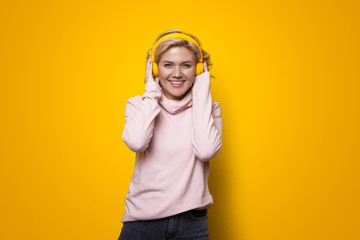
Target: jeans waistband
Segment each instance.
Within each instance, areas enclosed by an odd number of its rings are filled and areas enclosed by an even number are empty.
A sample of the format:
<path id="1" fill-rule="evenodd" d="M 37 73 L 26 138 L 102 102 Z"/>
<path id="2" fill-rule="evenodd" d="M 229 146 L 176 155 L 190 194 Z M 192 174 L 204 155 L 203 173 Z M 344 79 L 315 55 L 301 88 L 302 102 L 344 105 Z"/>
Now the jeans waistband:
<path id="1" fill-rule="evenodd" d="M 189 212 L 194 216 L 201 217 L 206 215 L 207 213 L 207 209 L 203 209 L 201 210 L 191 210 L 187 212 Z"/>

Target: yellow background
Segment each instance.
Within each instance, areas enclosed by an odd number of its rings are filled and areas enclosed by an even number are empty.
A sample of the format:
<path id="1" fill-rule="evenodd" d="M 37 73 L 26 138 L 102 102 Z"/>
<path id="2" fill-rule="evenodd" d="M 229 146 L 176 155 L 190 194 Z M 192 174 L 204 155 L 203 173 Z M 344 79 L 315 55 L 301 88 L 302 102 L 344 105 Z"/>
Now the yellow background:
<path id="1" fill-rule="evenodd" d="M 9 1 L 0 2 L 0 137 L 0 191 L 0 240 L 24 239 L 79 240 L 117 239 L 122 226 L 120 220 L 124 211 L 124 200 L 133 169 L 134 155 L 121 140 L 126 99 L 144 92 L 145 55 L 159 33 L 175 28 L 197 35 L 211 56 L 214 64 L 212 72 L 216 77 L 212 82 L 212 95 L 222 106 L 224 125 L 223 149 L 211 162 L 210 189 L 215 201 L 209 212 L 210 239 L 275 240 L 360 240 L 360 176 L 359 172 L 360 148 L 359 80 L 360 74 L 359 4 L 355 1 L 232 1 L 228 0 L 216 1 Z"/>

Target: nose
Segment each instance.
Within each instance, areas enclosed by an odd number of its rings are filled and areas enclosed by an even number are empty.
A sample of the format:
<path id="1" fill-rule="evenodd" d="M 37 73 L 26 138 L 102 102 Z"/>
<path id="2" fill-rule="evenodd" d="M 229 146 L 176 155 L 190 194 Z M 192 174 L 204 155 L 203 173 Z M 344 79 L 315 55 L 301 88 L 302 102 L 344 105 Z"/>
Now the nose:
<path id="1" fill-rule="evenodd" d="M 174 68 L 173 77 L 177 78 L 181 78 L 182 76 L 181 67 L 177 66 Z"/>

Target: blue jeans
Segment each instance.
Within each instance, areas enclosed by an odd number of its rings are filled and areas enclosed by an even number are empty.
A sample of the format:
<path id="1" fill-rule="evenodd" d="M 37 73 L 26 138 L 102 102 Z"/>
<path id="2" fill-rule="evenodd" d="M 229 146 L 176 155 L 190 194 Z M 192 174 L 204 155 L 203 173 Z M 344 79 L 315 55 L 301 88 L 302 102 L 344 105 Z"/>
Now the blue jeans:
<path id="1" fill-rule="evenodd" d="M 165 218 L 155 220 L 139 221 L 135 221 L 125 222 L 123 225 L 120 236 L 117 240 L 208 240 L 208 233 L 207 210 L 206 209 L 202 210 L 193 210 L 189 211 Z"/>

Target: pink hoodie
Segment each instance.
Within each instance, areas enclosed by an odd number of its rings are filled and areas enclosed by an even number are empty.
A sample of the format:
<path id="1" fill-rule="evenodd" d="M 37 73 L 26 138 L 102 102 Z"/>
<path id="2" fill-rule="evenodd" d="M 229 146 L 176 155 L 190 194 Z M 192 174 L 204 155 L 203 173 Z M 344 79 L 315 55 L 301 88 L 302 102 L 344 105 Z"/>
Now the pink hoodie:
<path id="1" fill-rule="evenodd" d="M 168 217 L 192 209 L 204 209 L 212 206 L 213 200 L 208 188 L 209 161 L 222 147 L 222 121 L 220 105 L 212 99 L 210 89 L 210 75 L 208 71 L 196 76 L 192 90 L 179 101 L 166 98 L 158 84 L 154 81 L 146 83 L 144 94 L 129 99 L 126 104 L 125 117 L 125 123 L 122 138 L 128 147 L 136 153 L 135 167 L 125 201 L 125 213 L 121 221 L 150 220 Z"/>

